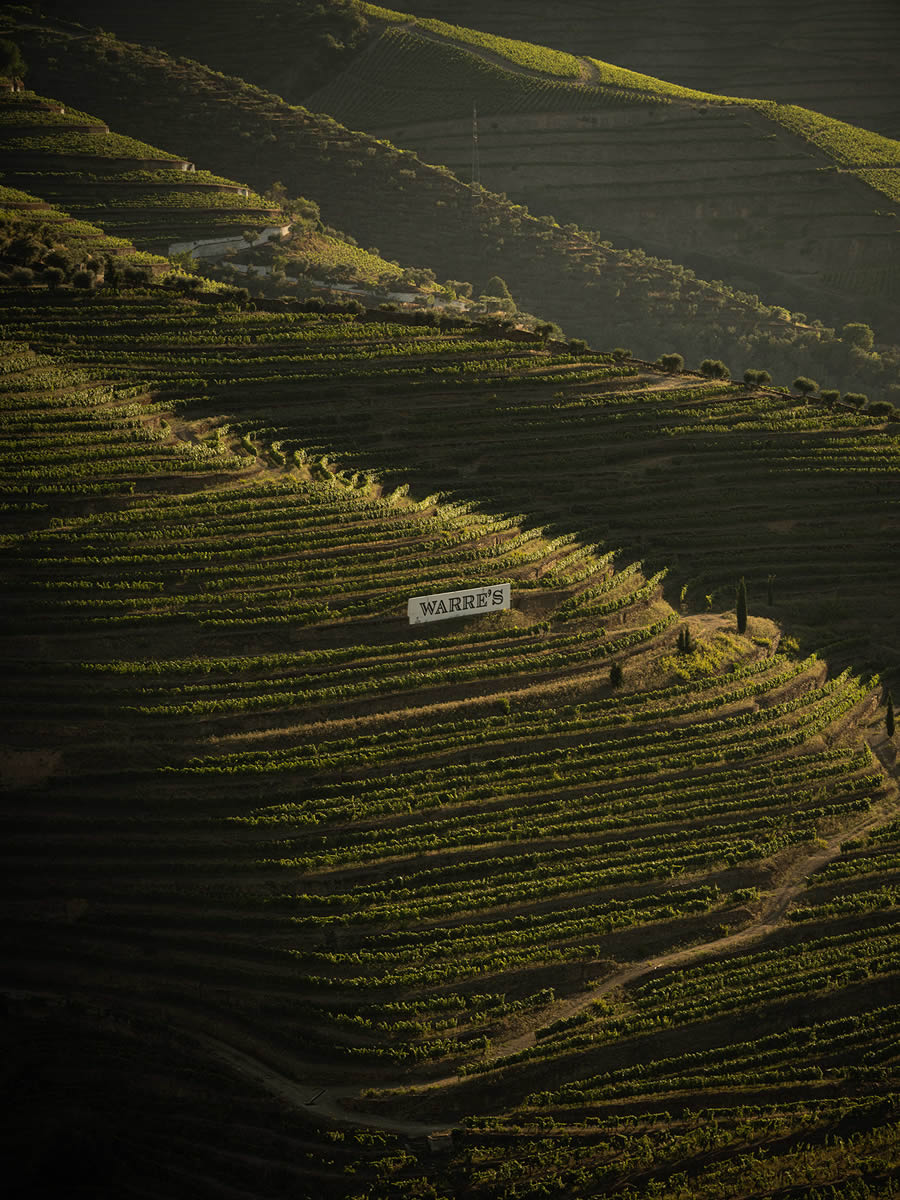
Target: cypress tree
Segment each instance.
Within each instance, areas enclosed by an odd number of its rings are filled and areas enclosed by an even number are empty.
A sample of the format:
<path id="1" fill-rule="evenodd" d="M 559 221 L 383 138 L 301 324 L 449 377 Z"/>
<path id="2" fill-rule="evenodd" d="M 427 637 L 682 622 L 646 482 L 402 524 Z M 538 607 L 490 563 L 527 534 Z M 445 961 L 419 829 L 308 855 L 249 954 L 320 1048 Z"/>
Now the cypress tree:
<path id="1" fill-rule="evenodd" d="M 679 653 L 685 655 L 694 653 L 695 648 L 695 643 L 690 630 L 689 626 L 684 626 L 679 632 L 677 642 Z"/>
<path id="2" fill-rule="evenodd" d="M 618 688 L 622 685 L 624 677 L 623 669 L 620 663 L 614 662 L 611 666 L 609 674 L 610 685 L 614 688 Z"/>
<path id="3" fill-rule="evenodd" d="M 737 628 L 738 634 L 744 634 L 747 627 L 748 612 L 747 611 L 747 597 L 746 586 L 744 577 L 741 577 L 738 587 L 736 601 Z"/>
<path id="4" fill-rule="evenodd" d="M 886 728 L 886 732 L 889 739 L 893 738 L 895 727 L 895 723 L 892 696 L 890 692 L 888 692 L 885 724 Z"/>

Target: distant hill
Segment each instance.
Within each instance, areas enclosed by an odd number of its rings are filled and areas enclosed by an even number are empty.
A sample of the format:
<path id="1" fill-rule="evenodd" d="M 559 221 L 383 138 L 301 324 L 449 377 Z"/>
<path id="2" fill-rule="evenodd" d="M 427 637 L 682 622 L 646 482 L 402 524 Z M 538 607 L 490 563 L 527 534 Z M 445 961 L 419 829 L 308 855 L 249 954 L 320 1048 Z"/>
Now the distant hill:
<path id="1" fill-rule="evenodd" d="M 622 345 L 650 358 L 666 346 L 696 362 L 705 356 L 722 357 L 737 375 L 747 367 L 763 367 L 782 379 L 801 370 L 824 382 L 883 395 L 896 380 L 893 351 L 883 344 L 875 354 L 824 325 L 814 311 L 796 319 L 787 309 L 764 305 L 758 298 L 641 251 L 620 251 L 596 234 L 530 215 L 524 207 L 459 181 L 447 171 L 425 165 L 416 156 L 370 136 L 353 133 L 326 116 L 312 114 L 238 80 L 226 78 L 198 64 L 120 42 L 109 35 L 22 26 L 17 32 L 36 84 L 104 117 L 122 116 L 131 135 L 148 139 L 177 126 L 179 147 L 222 172 L 248 180 L 261 191 L 280 179 L 291 193 L 314 199 L 335 225 L 389 257 L 437 272 L 438 277 L 482 281 L 496 275 L 506 280 L 520 306 L 598 344 Z"/>
<path id="2" fill-rule="evenodd" d="M 195 163 L 154 146 L 117 133 L 97 118 L 31 92 L 0 92 L 0 146 L 3 150 L 3 178 L 7 183 L 36 192 L 79 218 L 100 224 L 109 234 L 130 238 L 138 247 L 162 253 L 173 244 L 241 237 L 245 230 L 257 237 L 265 227 L 281 226 L 283 219 L 279 206 L 251 192 L 247 186 L 195 169 Z"/>
<path id="3" fill-rule="evenodd" d="M 448 165 L 461 179 L 473 178 L 473 107 L 479 114 L 477 174 L 482 184 L 542 212 L 596 231 L 618 245 L 635 247 L 682 262 L 697 272 L 835 323 L 866 320 L 886 335 L 900 324 L 900 223 L 894 210 L 900 197 L 900 143 L 801 108 L 694 91 L 590 57 L 577 59 L 427 21 L 411 26 L 388 20 L 381 36 L 307 102 L 343 122 L 417 151 L 425 161 Z"/>
<path id="4" fill-rule="evenodd" d="M 196 299 L 167 290 L 44 293 L 0 288 L 4 626 L 2 861 L 5 1061 L 16 1080 L 14 1181 L 37 1195 L 65 1169 L 69 1189 L 189 1200 L 483 1196 L 625 1194 L 646 1183 L 661 1200 L 707 1200 L 783 1194 L 788 1176 L 835 1195 L 887 1194 L 899 1168 L 897 1081 L 900 890 L 895 753 L 876 667 L 897 663 L 896 438 L 879 414 L 660 369 L 648 363 L 464 325 L 445 332 L 372 314 L 311 314 Z M 507 580 L 513 607 L 426 627 L 409 624 L 409 597 L 465 588 L 474 601 Z M 673 580 L 616 550 L 625 531 L 645 556 L 669 559 Z M 849 655 L 866 658 L 862 676 L 841 668 Z M 832 642 L 820 657 L 797 641 Z"/>
<path id="5" fill-rule="evenodd" d="M 803 106 L 900 139 L 900 97 L 895 80 L 900 54 L 900 8 L 884 0 L 861 0 L 851 6 L 811 0 L 757 0 L 747 6 L 713 0 L 696 0 L 688 5 L 659 0 L 563 0 L 552 5 L 531 0 L 502 0 L 486 5 L 475 0 L 407 0 L 397 7 L 417 16 L 438 18 L 500 35 L 510 35 L 582 55 L 594 55 L 625 67 L 689 87 L 735 95 L 755 96 Z"/>

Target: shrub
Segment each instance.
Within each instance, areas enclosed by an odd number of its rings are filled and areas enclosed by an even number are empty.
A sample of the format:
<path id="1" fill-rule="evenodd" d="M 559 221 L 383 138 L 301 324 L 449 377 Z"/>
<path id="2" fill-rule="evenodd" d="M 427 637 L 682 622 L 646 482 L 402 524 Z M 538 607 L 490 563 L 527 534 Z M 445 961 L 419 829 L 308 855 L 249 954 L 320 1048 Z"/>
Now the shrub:
<path id="1" fill-rule="evenodd" d="M 248 289 L 244 287 L 231 287 L 221 291 L 220 296 L 224 299 L 236 303 L 242 308 L 250 301 L 250 294 Z"/>
<path id="2" fill-rule="evenodd" d="M 806 376 L 798 376 L 793 380 L 792 387 L 803 395 L 807 396 L 818 390 L 818 382 Z"/>
<path id="3" fill-rule="evenodd" d="M 860 408 L 868 402 L 868 397 L 865 393 L 846 392 L 843 397 L 844 402 L 858 408 Z"/>
<path id="4" fill-rule="evenodd" d="M 874 345 L 874 333 L 869 325 L 861 323 L 848 323 L 843 326 L 841 334 L 841 340 L 850 345 L 865 351 L 871 351 Z"/>
<path id="5" fill-rule="evenodd" d="M 736 598 L 736 607 L 737 629 L 738 633 L 742 634 L 746 632 L 748 616 L 747 597 L 747 593 L 745 579 L 742 577 L 739 582 Z"/>
<path id="6" fill-rule="evenodd" d="M 689 626 L 685 626 L 679 631 L 677 644 L 679 654 L 686 655 L 693 654 L 696 648 L 696 644 Z"/>
<path id="7" fill-rule="evenodd" d="M 659 361 L 662 369 L 670 373 L 678 373 L 684 369 L 684 359 L 681 354 L 672 352 L 662 355 Z"/>
<path id="8" fill-rule="evenodd" d="M 73 275 L 72 283 L 77 288 L 88 290 L 93 288 L 96 281 L 96 277 L 92 271 L 85 269 L 81 269 Z"/>
<path id="9" fill-rule="evenodd" d="M 0 76 L 16 78 L 23 78 L 28 70 L 25 61 L 17 44 L 4 38 L 0 40 Z"/>
<path id="10" fill-rule="evenodd" d="M 47 254 L 43 257 L 43 265 L 46 267 L 56 267 L 66 271 L 71 269 L 74 264 L 72 256 L 64 247 L 56 246 Z"/>
<path id="11" fill-rule="evenodd" d="M 868 405 L 867 411 L 874 416 L 878 416 L 889 417 L 893 414 L 894 410 L 893 406 L 888 401 L 878 401 Z"/>
<path id="12" fill-rule="evenodd" d="M 14 285 L 23 287 L 27 287 L 32 284 L 34 277 L 34 273 L 31 268 L 23 266 L 16 266 L 11 273 L 11 280 Z"/>
<path id="13" fill-rule="evenodd" d="M 620 347 L 612 348 L 611 355 L 615 362 L 619 362 L 632 357 L 632 350 Z"/>
<path id="14" fill-rule="evenodd" d="M 508 299 L 513 299 L 506 282 L 500 277 L 495 275 L 490 278 L 485 286 L 484 293 L 487 296 Z"/>
<path id="15" fill-rule="evenodd" d="M 743 374 L 744 383 L 749 386 L 754 387 L 765 386 L 771 384 L 772 378 L 769 372 L 765 369 L 749 368 Z"/>
<path id="16" fill-rule="evenodd" d="M 730 372 L 728 368 L 721 359 L 704 358 L 700 364 L 700 372 L 708 378 L 722 379 L 726 379 L 730 378 Z"/>
<path id="17" fill-rule="evenodd" d="M 135 266 L 127 266 L 123 272 L 123 276 L 126 283 L 132 286 L 141 286 L 149 284 L 151 277 L 151 273 L 149 269 Z"/>

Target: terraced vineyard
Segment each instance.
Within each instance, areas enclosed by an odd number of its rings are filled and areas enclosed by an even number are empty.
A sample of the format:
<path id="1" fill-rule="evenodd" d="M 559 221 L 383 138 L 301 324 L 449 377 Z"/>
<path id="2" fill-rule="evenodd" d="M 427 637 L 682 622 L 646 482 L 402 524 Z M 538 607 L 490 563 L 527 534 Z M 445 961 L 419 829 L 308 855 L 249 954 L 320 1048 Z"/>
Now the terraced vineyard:
<path id="1" fill-rule="evenodd" d="M 153 146 L 113 132 L 95 117 L 68 109 L 60 103 L 30 92 L 0 92 L 0 144 L 4 149 L 4 182 L 36 193 L 81 220 L 98 224 L 110 235 L 126 238 L 145 250 L 164 251 L 174 242 L 240 235 L 247 228 L 257 231 L 281 220 L 280 210 L 243 186 L 196 169 L 191 162 Z"/>
<path id="2" fill-rule="evenodd" d="M 73 279 L 79 264 L 115 263 L 123 275 L 142 280 L 171 272 L 172 266 L 168 259 L 139 250 L 127 239 L 111 236 L 98 226 L 79 220 L 39 198 L 14 188 L 2 186 L 0 190 L 0 225 L 2 229 L 3 245 L 0 255 L 4 267 L 10 268 L 10 279 L 17 267 L 26 271 L 22 282 L 33 280 L 35 267 L 42 272 L 41 279 L 56 287 L 65 280 L 66 268 Z"/>
<path id="3" fill-rule="evenodd" d="M 349 472 L 411 486 L 421 496 L 443 487 L 467 500 L 474 489 L 500 512 L 529 512 L 556 536 L 575 532 L 670 573 L 670 593 L 697 611 L 731 607 L 736 579 L 747 576 L 755 612 L 782 615 L 830 640 L 850 638 L 862 660 L 878 670 L 898 653 L 890 598 L 896 579 L 897 516 L 891 499 L 898 455 L 893 426 L 869 413 L 768 389 L 667 374 L 645 363 L 601 353 L 574 356 L 561 344 L 462 325 L 452 330 L 344 316 L 211 310 L 183 299 L 134 298 L 123 312 L 119 298 L 97 295 L 87 308 L 71 298 L 42 302 L 39 336 L 35 336 L 34 307 L 9 296 L 4 316 L 9 335 L 31 339 L 47 353 L 66 345 L 86 367 L 133 386 L 154 385 L 186 401 L 185 413 L 220 422 L 225 403 L 228 423 L 254 454 L 260 441 L 275 441 L 277 458 L 333 459 Z M 535 496 L 531 481 L 549 457 L 557 466 L 552 487 Z M 218 444 L 212 426 L 206 440 Z"/>
<path id="4" fill-rule="evenodd" d="M 578 61 L 574 82 L 548 62 L 540 72 L 522 67 L 522 55 L 510 56 L 502 41 L 424 19 L 411 27 L 387 24 L 384 34 L 308 101 L 348 125 L 415 149 L 426 161 L 448 165 L 460 178 L 472 178 L 472 103 L 481 111 L 478 176 L 484 185 L 540 212 L 599 231 L 617 244 L 639 245 L 773 299 L 775 295 L 834 321 L 849 320 L 852 312 L 886 330 L 896 321 L 886 296 L 868 291 L 865 270 L 895 262 L 895 215 L 882 210 L 883 194 L 894 199 L 900 143 L 799 107 L 745 99 L 686 88 L 588 56 Z M 846 290 L 840 297 L 823 278 L 840 264 L 862 274 L 844 276 Z M 858 187 L 858 179 L 879 193 Z"/>
<path id="5" fill-rule="evenodd" d="M 347 77 L 340 76 L 310 97 L 310 108 L 329 112 L 350 127 L 384 128 L 397 125 L 398 110 L 414 115 L 416 121 L 455 119 L 471 120 L 474 97 L 490 115 L 515 111 L 594 109 L 616 101 L 615 95 L 608 96 L 597 88 L 580 88 L 564 77 L 537 78 L 500 65 L 470 53 L 458 45 L 430 38 L 425 31 L 388 26 L 383 37 L 371 45 Z M 432 156 L 428 160 L 454 165 L 447 160 Z M 627 103 L 631 98 L 626 92 L 619 103 Z M 369 107 L 362 105 L 362 95 L 367 94 Z M 467 171 L 456 172 L 465 178 Z M 403 145 L 402 137 L 393 139 Z"/>
<path id="6" fill-rule="evenodd" d="M 651 358 L 666 343 L 695 362 L 709 355 L 722 357 L 737 374 L 748 359 L 782 379 L 802 371 L 830 386 L 865 390 L 874 398 L 886 398 L 895 381 L 899 351 L 886 342 L 874 352 L 858 347 L 824 324 L 804 293 L 805 321 L 784 308 L 781 294 L 771 295 L 777 307 L 764 305 L 756 295 L 659 258 L 642 250 L 615 250 L 605 235 L 561 226 L 487 191 L 474 191 L 445 170 L 429 167 L 412 154 L 286 103 L 239 80 L 227 79 L 195 63 L 169 59 L 159 52 L 123 44 L 108 35 L 76 36 L 58 29 L 17 28 L 16 32 L 40 86 L 111 121 L 127 117 L 129 134 L 150 138 L 177 123 L 181 147 L 264 190 L 280 179 L 292 194 L 307 196 L 360 243 L 404 263 L 432 268 L 441 277 L 474 281 L 479 287 L 494 274 L 503 277 L 522 307 L 600 345 L 621 344 Z M 840 287 L 869 286 L 870 269 L 854 266 L 863 273 L 855 284 L 841 277 Z M 878 269 L 891 268 L 883 242 L 878 242 Z M 699 128 L 720 115 L 718 108 L 691 124 Z M 839 258 L 831 255 L 826 273 L 833 279 Z M 875 222 L 890 240 L 887 219 Z M 783 130 L 776 137 L 797 138 Z"/>
<path id="7" fill-rule="evenodd" d="M 369 21 L 368 39 L 360 32 L 351 48 L 335 41 L 337 66 L 322 87 L 302 91 L 303 66 L 318 76 L 318 63 L 297 64 L 289 80 L 279 75 L 278 90 L 348 125 L 416 152 L 427 162 L 448 166 L 463 180 L 472 180 L 472 106 L 481 113 L 478 176 L 483 185 L 537 212 L 592 231 L 600 239 L 668 258 L 710 278 L 838 327 L 851 321 L 869 322 L 885 342 L 893 342 L 898 316 L 891 289 L 870 289 L 872 270 L 897 271 L 896 140 L 800 107 L 791 88 L 739 89 L 733 70 L 719 91 L 694 68 L 690 86 L 662 69 L 669 57 L 656 46 L 657 63 L 634 71 L 610 53 L 609 22 L 593 11 L 563 38 L 578 38 L 580 58 L 548 47 L 483 32 L 479 17 L 475 29 L 369 5 L 355 14 Z M 147 17 L 108 15 L 112 27 L 192 55 L 272 87 L 261 50 L 245 51 L 245 22 L 226 16 L 217 46 L 197 50 L 194 34 L 164 9 Z M 828 60 L 823 72 L 833 95 L 835 74 L 865 77 L 858 89 L 871 96 L 869 70 L 889 54 L 870 22 L 828 17 L 832 45 L 861 42 L 868 52 L 867 63 Z M 649 26 L 690 24 L 697 15 L 658 15 Z M 520 15 L 524 31 L 545 19 L 526 3 Z M 255 7 L 257 22 L 285 19 L 260 0 Z M 804 73 L 819 51 L 813 43 L 791 74 Z M 724 19 L 759 30 L 760 17 Z M 815 43 L 801 19 L 796 39 Z M 527 307 L 560 319 L 545 306 L 525 300 Z M 837 115 L 856 120 L 855 111 L 838 105 Z M 467 278 L 473 273 L 455 266 L 446 273 Z M 341 224 L 359 236 L 353 221 L 341 214 Z M 897 134 L 891 119 L 874 127 Z M 323 205 L 335 212 L 335 199 L 321 195 Z M 709 17 L 710 28 L 723 21 L 722 13 Z M 895 31 L 894 14 L 884 20 Z M 428 250 L 422 261 L 437 262 Z"/>
<path id="8" fill-rule="evenodd" d="M 809 0 L 763 0 L 738 14 L 713 0 L 676 8 L 656 0 L 570 0 L 561 8 L 526 1 L 489 7 L 471 0 L 461 0 L 453 6 L 453 21 L 501 36 L 514 27 L 517 37 L 579 55 L 596 55 L 632 70 L 707 91 L 772 99 L 784 104 L 797 104 L 896 138 L 900 132 L 900 116 L 893 74 L 900 30 L 897 11 L 875 0 L 861 0 L 850 13 L 844 6 Z M 447 6 L 440 0 L 406 0 L 402 9 L 418 17 L 445 16 Z"/>
<path id="9" fill-rule="evenodd" d="M 849 474 L 850 448 L 887 488 L 895 477 L 889 434 L 862 415 L 730 386 L 661 375 L 645 364 L 459 327 L 449 331 L 381 319 L 251 311 L 163 294 L 35 297 L 6 290 L 4 402 L 8 689 L 4 874 L 15 897 L 4 939 L 18 996 L 67 995 L 110 1012 L 165 1057 L 238 1069 L 300 1110 L 312 1094 L 327 1115 L 413 1134 L 470 1119 L 442 1173 L 461 1191 L 572 1186 L 590 1170 L 600 1192 L 648 1164 L 672 1185 L 712 1106 L 722 1171 L 759 1138 L 768 1164 L 815 1145 L 818 1130 L 865 1129 L 856 1154 L 880 1161 L 892 1115 L 891 989 L 896 985 L 895 788 L 877 681 L 798 650 L 755 605 L 744 635 L 721 601 L 679 613 L 661 595 L 667 579 L 616 550 L 599 518 L 638 460 L 661 464 L 657 440 L 722 456 L 731 437 L 752 491 L 756 456 L 768 482 L 810 479 L 809 504 Z M 535 440 L 576 479 L 572 448 L 553 448 L 545 415 L 619 468 L 620 485 L 593 474 L 594 502 L 525 497 Z M 512 611 L 443 626 L 409 627 L 406 596 L 511 581 Z M 434 1170 L 388 1131 L 346 1157 L 374 1198 L 386 1172 L 413 1189 Z M 214 1193 L 229 1167 L 211 1129 L 198 1127 L 191 1154 Z M 505 470 L 458 472 L 463 438 L 501 445 Z M 346 1194 L 323 1148 L 300 1174 L 320 1194 Z M 678 505 L 660 475 L 660 500 L 695 538 L 683 482 Z M 148 1111 L 150 1136 L 163 1137 L 163 1119 L 140 1088 L 123 1111 Z M 159 1188 L 172 1195 L 197 1186 L 171 1163 Z M 248 1141 L 272 1164 L 285 1155 L 257 1130 Z M 278 1194 L 283 1170 L 273 1166 L 255 1194 Z M 357 1117 L 339 1099 L 375 1086 Z M 873 626 L 868 653 L 890 639 L 887 620 Z M 291 1117 L 285 1137 L 322 1139 Z M 559 1158 L 560 1135 L 592 1149 Z M 733 490 L 734 519 L 748 520 L 747 496 Z M 684 1113 L 658 1140 L 659 1111 Z M 838 438 L 844 463 L 833 471 L 828 446 Z M 609 1138 L 630 1148 L 613 1168 Z M 710 1195 L 726 1178 L 708 1166 Z M 818 1173 L 832 1160 L 808 1149 Z"/>
<path id="10" fill-rule="evenodd" d="M 19 25 L 28 65 L 85 113 L 22 91 L 0 92 L 5 187 L 0 188 L 0 564 L 4 585 L 2 718 L 3 1082 L 14 1103 L 4 1126 L 8 1186 L 18 1195 L 112 1195 L 140 1200 L 526 1200 L 618 1196 L 630 1200 L 883 1200 L 900 1187 L 900 800 L 895 739 L 898 443 L 896 360 L 857 323 L 841 335 L 646 254 L 540 217 L 385 144 L 199 65 L 35 15 Z M 789 179 L 800 141 L 890 191 L 894 143 L 786 105 L 709 103 L 609 63 L 341 0 L 317 7 L 223 4 L 209 49 L 227 60 L 234 19 L 243 18 L 248 70 L 269 66 L 294 90 L 308 69 L 349 106 L 359 77 L 384 116 L 401 94 L 378 88 L 387 56 L 422 119 L 484 85 L 498 109 L 481 149 L 543 121 L 579 155 L 580 138 L 655 137 L 666 122 L 700 130 L 724 180 L 735 121 L 754 120 L 760 158 Z M 448 297 L 499 272 L 540 317 L 472 322 L 447 309 L 370 308 L 285 288 L 289 257 L 308 279 L 352 277 L 370 289 L 417 284 Z M 271 218 L 283 202 L 304 232 L 254 253 L 268 276 L 250 291 L 181 275 L 145 248 Z M 271 202 L 155 148 L 177 113 L 178 149 L 267 190 Z M 584 318 L 584 296 L 601 297 L 596 349 L 541 316 Z M 891 257 L 865 265 L 829 260 L 835 287 L 855 269 L 891 301 Z M 454 274 L 448 286 L 336 235 L 331 218 L 400 258 Z M 464 590 L 455 620 L 415 624 L 415 600 Z M 625 348 L 648 315 L 677 309 L 645 360 Z M 701 348 L 737 357 L 690 372 L 679 354 Z M 174 9 L 163 3 L 145 18 L 175 37 Z M 761 144 L 773 117 L 779 154 Z"/>

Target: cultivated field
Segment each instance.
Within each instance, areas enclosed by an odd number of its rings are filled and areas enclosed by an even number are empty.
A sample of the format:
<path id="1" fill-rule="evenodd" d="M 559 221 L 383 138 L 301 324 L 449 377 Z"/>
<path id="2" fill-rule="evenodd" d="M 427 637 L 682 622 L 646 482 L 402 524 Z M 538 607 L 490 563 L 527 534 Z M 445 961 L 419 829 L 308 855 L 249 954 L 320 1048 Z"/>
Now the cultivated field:
<path id="1" fill-rule="evenodd" d="M 32 14 L 17 30 L 37 92 L 0 91 L 0 569 L 5 587 L 1 735 L 7 1183 L 16 1194 L 135 1197 L 135 1200 L 882 1200 L 900 1183 L 900 795 L 892 691 L 897 689 L 899 352 L 857 320 L 842 329 L 469 186 L 446 169 L 198 63 Z M 348 114 L 365 90 L 380 121 L 402 104 L 445 149 L 465 158 L 442 106 L 469 120 L 476 83 L 494 98 L 482 125 L 483 169 L 515 172 L 543 187 L 554 139 L 569 163 L 590 141 L 608 168 L 642 144 L 651 159 L 696 140 L 722 194 L 748 189 L 765 163 L 801 221 L 821 168 L 849 194 L 892 191 L 896 142 L 769 100 L 744 106 L 691 94 L 548 37 L 548 47 L 342 1 L 314 7 L 224 1 L 208 35 L 214 67 L 233 54 L 242 20 L 248 73 L 284 80 L 284 95 L 313 78 Z M 250 232 L 285 212 L 298 214 L 293 241 L 274 241 L 255 253 L 267 275 L 214 280 L 148 252 L 172 238 Z M 830 287 L 873 288 L 893 303 L 893 258 L 829 259 Z M 411 625 L 409 599 L 468 589 L 456 620 Z M 807 207 L 810 235 L 836 248 L 847 232 L 824 201 Z M 304 298 L 314 279 L 355 280 L 368 303 Z M 696 202 L 684 170 L 659 183 L 659 209 Z M 167 3 L 127 18 L 154 23 L 168 46 L 180 32 Z M 481 324 L 440 305 L 473 284 Z M 631 154 L 623 204 L 637 209 L 645 160 Z M 375 303 L 374 289 L 421 287 L 415 305 Z M 537 9 L 515 0 L 523 37 Z"/>
<path id="2" fill-rule="evenodd" d="M 705 278 L 709 262 L 698 272 L 641 249 L 617 249 L 602 232 L 531 215 L 525 207 L 457 180 L 448 170 L 428 166 L 414 154 L 284 102 L 277 97 L 186 60 L 173 60 L 154 50 L 124 45 L 108 35 L 73 36 L 57 29 L 22 29 L 17 32 L 43 90 L 96 112 L 109 121 L 127 120 L 128 133 L 148 139 L 177 126 L 180 150 L 265 190 L 279 179 L 291 193 L 315 200 L 335 225 L 390 259 L 436 271 L 439 277 L 474 281 L 477 292 L 493 274 L 505 279 L 521 307 L 599 345 L 622 345 L 651 358 L 666 344 L 696 362 L 709 355 L 722 357 L 736 374 L 750 362 L 785 380 L 801 370 L 829 386 L 864 390 L 874 398 L 886 398 L 895 381 L 900 351 L 891 341 L 894 323 L 881 330 L 876 353 L 844 341 L 840 325 L 861 320 L 857 305 L 846 303 L 840 288 L 872 288 L 873 303 L 893 305 L 892 237 L 888 218 L 880 218 L 879 265 L 836 270 L 838 259 L 827 263 L 829 295 L 840 303 L 834 316 L 818 313 L 808 291 L 790 296 L 788 309 L 779 293 L 768 294 L 771 304 L 725 280 Z M 837 172 L 833 176 L 874 197 L 857 178 Z M 797 138 L 777 123 L 774 136 Z"/>
<path id="3" fill-rule="evenodd" d="M 315 1101 L 329 1120 L 383 1127 L 376 1161 L 360 1146 L 352 1160 L 375 1189 L 387 1172 L 412 1187 L 429 1170 L 403 1138 L 472 1121 L 448 1170 L 461 1188 L 531 1187 L 533 1178 L 627 1180 L 648 1158 L 668 1181 L 713 1109 L 723 1165 L 761 1138 L 776 1158 L 860 1118 L 867 1141 L 850 1156 L 881 1153 L 892 1076 L 891 1001 L 896 969 L 896 797 L 877 677 L 850 668 L 890 639 L 888 614 L 823 657 L 800 649 L 771 618 L 818 599 L 815 572 L 835 571 L 836 545 L 811 546 L 791 601 L 755 605 L 741 634 L 725 583 L 698 604 L 694 585 L 665 602 L 664 582 L 599 534 L 604 499 L 665 461 L 657 442 L 708 455 L 733 441 L 749 486 L 731 496 L 735 522 L 748 523 L 757 455 L 770 505 L 778 479 L 811 483 L 809 504 L 848 475 L 853 453 L 879 487 L 895 479 L 889 434 L 862 415 L 737 387 L 662 376 L 645 365 L 457 329 L 309 314 L 248 311 L 160 294 L 48 298 L 5 292 L 7 333 L 66 353 L 36 355 L 15 339 L 5 346 L 7 656 L 6 865 L 12 900 L 6 938 L 16 997 L 75 997 L 74 1021 L 100 1005 L 126 1040 L 101 1073 L 117 1079 L 140 1038 L 165 1056 L 234 1067 L 291 1109 Z M 513 583 L 513 611 L 420 630 L 405 622 L 406 596 L 503 580 Z M 619 488 L 594 473 L 590 489 L 524 504 L 538 445 L 577 480 L 573 447 L 554 450 L 542 413 L 621 471 Z M 480 411 L 483 456 L 506 423 L 503 474 L 463 450 Z M 211 1130 L 196 1131 L 205 1187 L 214 1190 L 224 1163 Z M 162 1118 L 140 1086 L 129 1104 L 158 1130 Z M 340 1195 L 329 1159 L 300 1173 Z M 658 1111 L 685 1112 L 657 1145 Z M 690 536 L 691 509 L 659 494 Z M 164 1155 L 164 1190 L 189 1186 Z M 807 1151 L 818 1177 L 838 1169 L 827 1155 Z M 269 1177 L 277 1187 L 284 1153 L 268 1147 Z M 560 1159 L 559 1135 L 592 1149 Z M 440 409 L 447 441 L 422 437 Z M 622 1137 L 643 1156 L 608 1159 Z M 526 1146 L 508 1140 L 511 1127 L 535 1131 Z M 846 465 L 829 465 L 838 438 Z M 420 487 L 427 471 L 443 491 Z"/>

